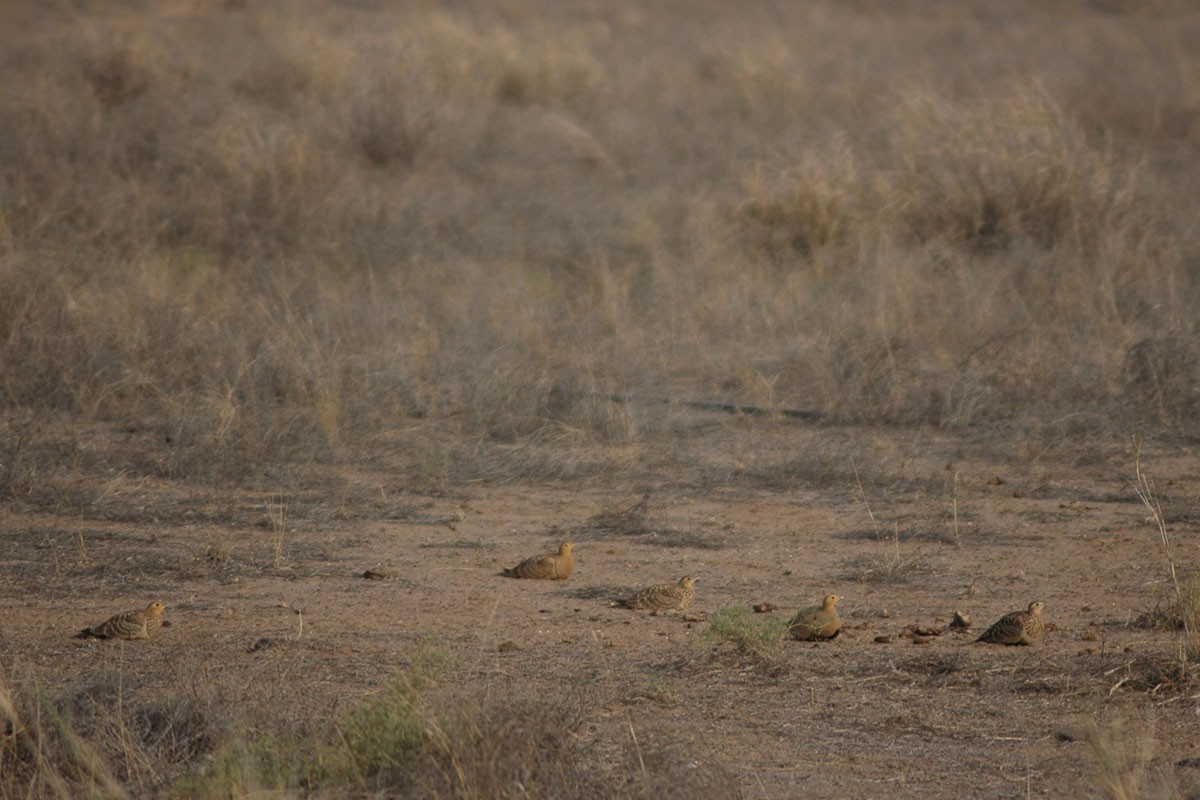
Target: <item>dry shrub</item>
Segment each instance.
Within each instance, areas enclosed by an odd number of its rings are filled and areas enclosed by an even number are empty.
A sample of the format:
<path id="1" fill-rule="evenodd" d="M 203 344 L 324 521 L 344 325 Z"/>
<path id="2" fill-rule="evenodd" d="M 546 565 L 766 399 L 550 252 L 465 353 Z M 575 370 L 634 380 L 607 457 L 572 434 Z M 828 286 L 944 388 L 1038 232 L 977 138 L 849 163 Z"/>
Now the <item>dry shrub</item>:
<path id="1" fill-rule="evenodd" d="M 1140 379 L 1121 363 L 1126 340 L 1144 327 L 1150 308 L 1175 307 L 1174 288 L 1181 279 L 1194 292 L 1179 245 L 1189 237 L 1170 220 L 1165 197 L 1154 196 L 1141 161 L 1095 145 L 1039 84 L 1018 84 L 999 95 L 971 101 L 917 89 L 888 97 L 880 109 L 897 121 L 881 149 L 859 139 L 840 137 L 812 146 L 788 168 L 751 171 L 746 198 L 732 215 L 732 223 L 757 257 L 731 256 L 727 273 L 713 270 L 702 290 L 725 300 L 722 310 L 696 324 L 715 333 L 708 342 L 750 334 L 757 345 L 802 319 L 798 335 L 776 359 L 753 364 L 753 374 L 771 376 L 772 397 L 797 397 L 787 405 L 832 410 L 840 418 L 948 424 L 1008 417 L 1015 406 L 1101 411 L 1119 401 L 1116 393 L 1095 388 L 1115 386 L 1123 369 L 1126 385 L 1150 382 L 1174 372 L 1177 386 L 1186 385 L 1187 360 L 1174 359 L 1160 370 L 1140 359 Z M 1169 394 L 1170 415 L 1159 414 L 1157 422 L 1194 417 L 1190 393 L 1177 389 Z M 778 276 L 760 268 L 762 261 L 807 266 L 801 274 Z M 742 385 L 743 354 L 725 347 L 733 375 L 723 381 Z M 1077 333 L 1084 328 L 1114 345 L 1105 349 Z"/>
<path id="2" fill-rule="evenodd" d="M 785 261 L 811 257 L 818 248 L 845 242 L 858 222 L 862 201 L 859 180 L 852 155 L 846 145 L 808 155 L 798 164 L 784 169 L 776 176 L 768 177 L 761 166 L 755 168 L 746 180 L 747 199 L 737 208 L 736 217 L 747 243 L 772 260 Z"/>
<path id="3" fill-rule="evenodd" d="M 1181 425 L 1200 416 L 1200 360 L 1200 336 L 1169 331 L 1142 340 L 1131 346 L 1126 352 L 1122 369 L 1122 378 L 1125 396 L 1132 408 L 1144 412 L 1146 417 L 1166 425 Z"/>
<path id="4" fill-rule="evenodd" d="M 697 70 L 699 77 L 711 86 L 711 96 L 702 97 L 699 101 L 735 114 L 748 125 L 775 133 L 795 124 L 796 116 L 813 110 L 823 93 L 821 81 L 832 76 L 818 75 L 821 65 L 815 65 L 813 52 L 796 43 L 790 36 L 785 40 L 773 30 L 747 41 L 721 41 L 699 56 Z"/>
<path id="5" fill-rule="evenodd" d="M 407 76 L 376 76 L 357 96 L 351 119 L 352 137 L 365 158 L 374 164 L 383 167 L 396 163 L 411 167 L 437 129 L 438 123 L 433 97 L 415 98 L 413 84 L 418 84 L 416 91 L 429 92 L 428 88 L 420 85 L 420 79 Z"/>
<path id="6" fill-rule="evenodd" d="M 199 195 L 189 199 L 189 208 L 180 210 L 187 215 L 198 207 L 206 212 L 203 217 L 192 215 L 200 224 L 190 237 L 178 223 L 172 234 L 184 243 L 191 240 L 200 245 L 217 245 L 223 250 L 245 249 L 263 243 L 275 248 L 291 246 L 304 236 L 323 233 L 327 224 L 339 222 L 326 207 L 326 200 L 336 188 L 336 180 L 322 154 L 308 136 L 289 126 L 275 126 L 263 120 L 237 112 L 215 123 L 195 161 Z"/>
<path id="7" fill-rule="evenodd" d="M 411 797 L 473 797 L 522 798 L 532 796 L 636 800 L 655 798 L 736 798 L 742 795 L 735 776 L 721 762 L 705 754 L 688 753 L 668 735 L 633 731 L 624 745 L 624 761 L 612 765 L 600 762 L 580 744 L 579 730 L 587 718 L 586 709 L 577 703 L 518 698 L 481 707 L 463 705 L 441 726 L 430 731 L 424 752 L 426 760 L 411 789 Z"/>
<path id="8" fill-rule="evenodd" d="M 12 234 L 18 242 L 39 243 L 54 248 L 88 243 L 105 247 L 127 247 L 147 234 L 146 226 L 153 224 L 155 188 L 176 177 L 164 169 L 181 137 L 191 135 L 189 115 L 204 105 L 193 99 L 188 49 L 173 49 L 170 32 L 155 24 L 72 19 L 51 34 L 41 31 L 16 45 L 22 52 L 10 60 L 5 81 L 11 88 L 0 101 L 0 116 L 9 132 L 0 154 L 8 169 L 6 179 L 14 201 Z"/>
<path id="9" fill-rule="evenodd" d="M 423 156 L 453 154 L 458 147 L 472 148 L 492 107 L 491 84 L 500 45 L 491 34 L 482 34 L 447 15 L 433 14 L 419 18 L 399 32 L 365 39 L 355 53 L 344 91 L 349 98 L 330 97 L 330 111 L 348 121 L 338 135 L 347 137 L 349 143 L 374 167 L 387 167 L 394 164 L 410 168 Z"/>
<path id="10" fill-rule="evenodd" d="M 903 230 L 920 240 L 943 239 L 983 251 L 1010 246 L 1025 239 L 1047 249 L 1066 241 L 1085 252 L 1094 252 L 1097 242 L 1135 215 L 1138 197 L 1129 176 L 1111 154 L 1093 148 L 1070 118 L 1039 85 L 1019 86 L 1011 95 L 978 103 L 951 102 L 921 90 L 903 99 L 897 110 L 898 124 L 895 173 L 883 188 L 883 201 Z"/>

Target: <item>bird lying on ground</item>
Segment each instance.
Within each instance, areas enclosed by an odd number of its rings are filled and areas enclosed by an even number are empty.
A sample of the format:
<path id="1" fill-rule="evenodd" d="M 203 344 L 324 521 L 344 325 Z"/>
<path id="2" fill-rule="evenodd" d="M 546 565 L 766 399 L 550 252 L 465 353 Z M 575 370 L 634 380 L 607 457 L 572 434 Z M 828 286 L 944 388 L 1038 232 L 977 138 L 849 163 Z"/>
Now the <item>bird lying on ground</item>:
<path id="1" fill-rule="evenodd" d="M 77 634 L 75 638 L 126 639 L 148 639 L 164 625 L 163 615 L 166 605 L 158 600 L 149 604 L 145 609 L 122 612 L 111 617 L 99 625 L 84 629 Z"/>
<path id="2" fill-rule="evenodd" d="M 1041 614 L 1045 606 L 1042 601 L 1033 601 L 1025 611 L 1014 611 L 1004 615 L 987 629 L 976 641 L 1009 645 L 1029 645 L 1038 640 L 1043 634 L 1045 627 Z"/>
<path id="3" fill-rule="evenodd" d="M 506 568 L 502 574 L 509 577 L 529 579 L 564 580 L 570 576 L 575 566 L 572 542 L 563 542 L 560 546 L 557 553 L 543 554 L 528 558 L 511 568 Z"/>
<path id="4" fill-rule="evenodd" d="M 642 590 L 616 604 L 630 609 L 663 611 L 687 609 L 695 600 L 694 586 L 698 579 L 690 576 L 685 576 L 676 583 L 659 584 Z"/>

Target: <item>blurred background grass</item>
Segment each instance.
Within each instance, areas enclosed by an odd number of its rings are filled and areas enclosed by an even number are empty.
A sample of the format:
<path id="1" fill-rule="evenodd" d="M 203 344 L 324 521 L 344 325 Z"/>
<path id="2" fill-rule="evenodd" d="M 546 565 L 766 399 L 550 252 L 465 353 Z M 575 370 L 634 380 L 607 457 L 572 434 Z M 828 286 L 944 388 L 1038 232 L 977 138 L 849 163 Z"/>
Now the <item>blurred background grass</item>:
<path id="1" fill-rule="evenodd" d="M 723 3 L 345 3 L 200 1 L 183 3 L 5 3 L 0 54 L 0 363 L 11 465 L 24 419 L 114 420 L 161 432 L 177 449 L 137 470 L 170 477 L 237 478 L 252 462 L 386 460 L 432 437 L 470 443 L 645 444 L 671 432 L 660 415 L 606 396 L 718 400 L 817 410 L 853 422 L 960 427 L 1068 417 L 1105 436 L 1134 429 L 1195 436 L 1200 418 L 1200 228 L 1200 16 L 1185 2 L 821 2 L 732 8 Z"/>

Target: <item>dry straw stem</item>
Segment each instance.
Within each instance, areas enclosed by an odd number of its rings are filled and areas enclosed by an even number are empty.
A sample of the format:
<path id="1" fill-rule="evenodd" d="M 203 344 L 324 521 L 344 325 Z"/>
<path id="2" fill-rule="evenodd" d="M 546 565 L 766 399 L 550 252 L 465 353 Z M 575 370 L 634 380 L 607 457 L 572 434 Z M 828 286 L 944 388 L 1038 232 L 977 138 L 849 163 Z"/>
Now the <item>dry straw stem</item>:
<path id="1" fill-rule="evenodd" d="M 1191 611 L 1195 605 L 1194 601 L 1185 595 L 1184 586 L 1178 575 L 1171 539 L 1168 533 L 1161 505 L 1151 480 L 1142 469 L 1141 454 L 1141 440 L 1135 437 L 1133 442 L 1136 481 L 1135 490 L 1139 498 L 1150 513 L 1157 529 L 1167 562 L 1168 571 L 1178 604 L 1184 635 L 1180 650 L 1180 666 L 1186 675 L 1190 663 L 1200 656 L 1200 642 L 1197 638 L 1196 621 Z M 1187 594 L 1194 592 L 1189 585 Z"/>
<path id="2" fill-rule="evenodd" d="M 267 504 L 267 517 L 272 533 L 272 566 L 277 569 L 281 568 L 284 564 L 284 542 L 287 529 L 287 518 L 288 508 L 282 493 L 278 498 L 272 497 Z"/>
<path id="3" fill-rule="evenodd" d="M 914 574 L 928 571 L 929 567 L 920 555 L 906 557 L 901 554 L 898 522 L 893 522 L 893 530 L 889 547 L 881 526 L 872 509 L 855 461 L 851 459 L 850 463 L 858 491 L 875 531 L 876 537 L 883 552 L 876 556 L 861 556 L 850 559 L 847 563 L 849 578 L 854 580 L 891 583 L 904 583 L 911 579 Z"/>

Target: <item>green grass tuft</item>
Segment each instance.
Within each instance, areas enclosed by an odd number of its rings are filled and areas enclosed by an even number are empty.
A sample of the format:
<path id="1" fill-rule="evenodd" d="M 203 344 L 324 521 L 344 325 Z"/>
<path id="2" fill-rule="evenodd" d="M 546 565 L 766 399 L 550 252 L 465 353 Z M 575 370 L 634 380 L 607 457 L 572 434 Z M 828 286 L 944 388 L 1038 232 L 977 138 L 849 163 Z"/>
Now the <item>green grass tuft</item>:
<path id="1" fill-rule="evenodd" d="M 744 606 L 728 605 L 718 609 L 709 617 L 709 627 L 705 634 L 706 639 L 715 642 L 731 642 L 741 653 L 769 659 L 776 654 L 787 630 L 787 620 L 775 614 L 757 614 Z"/>

